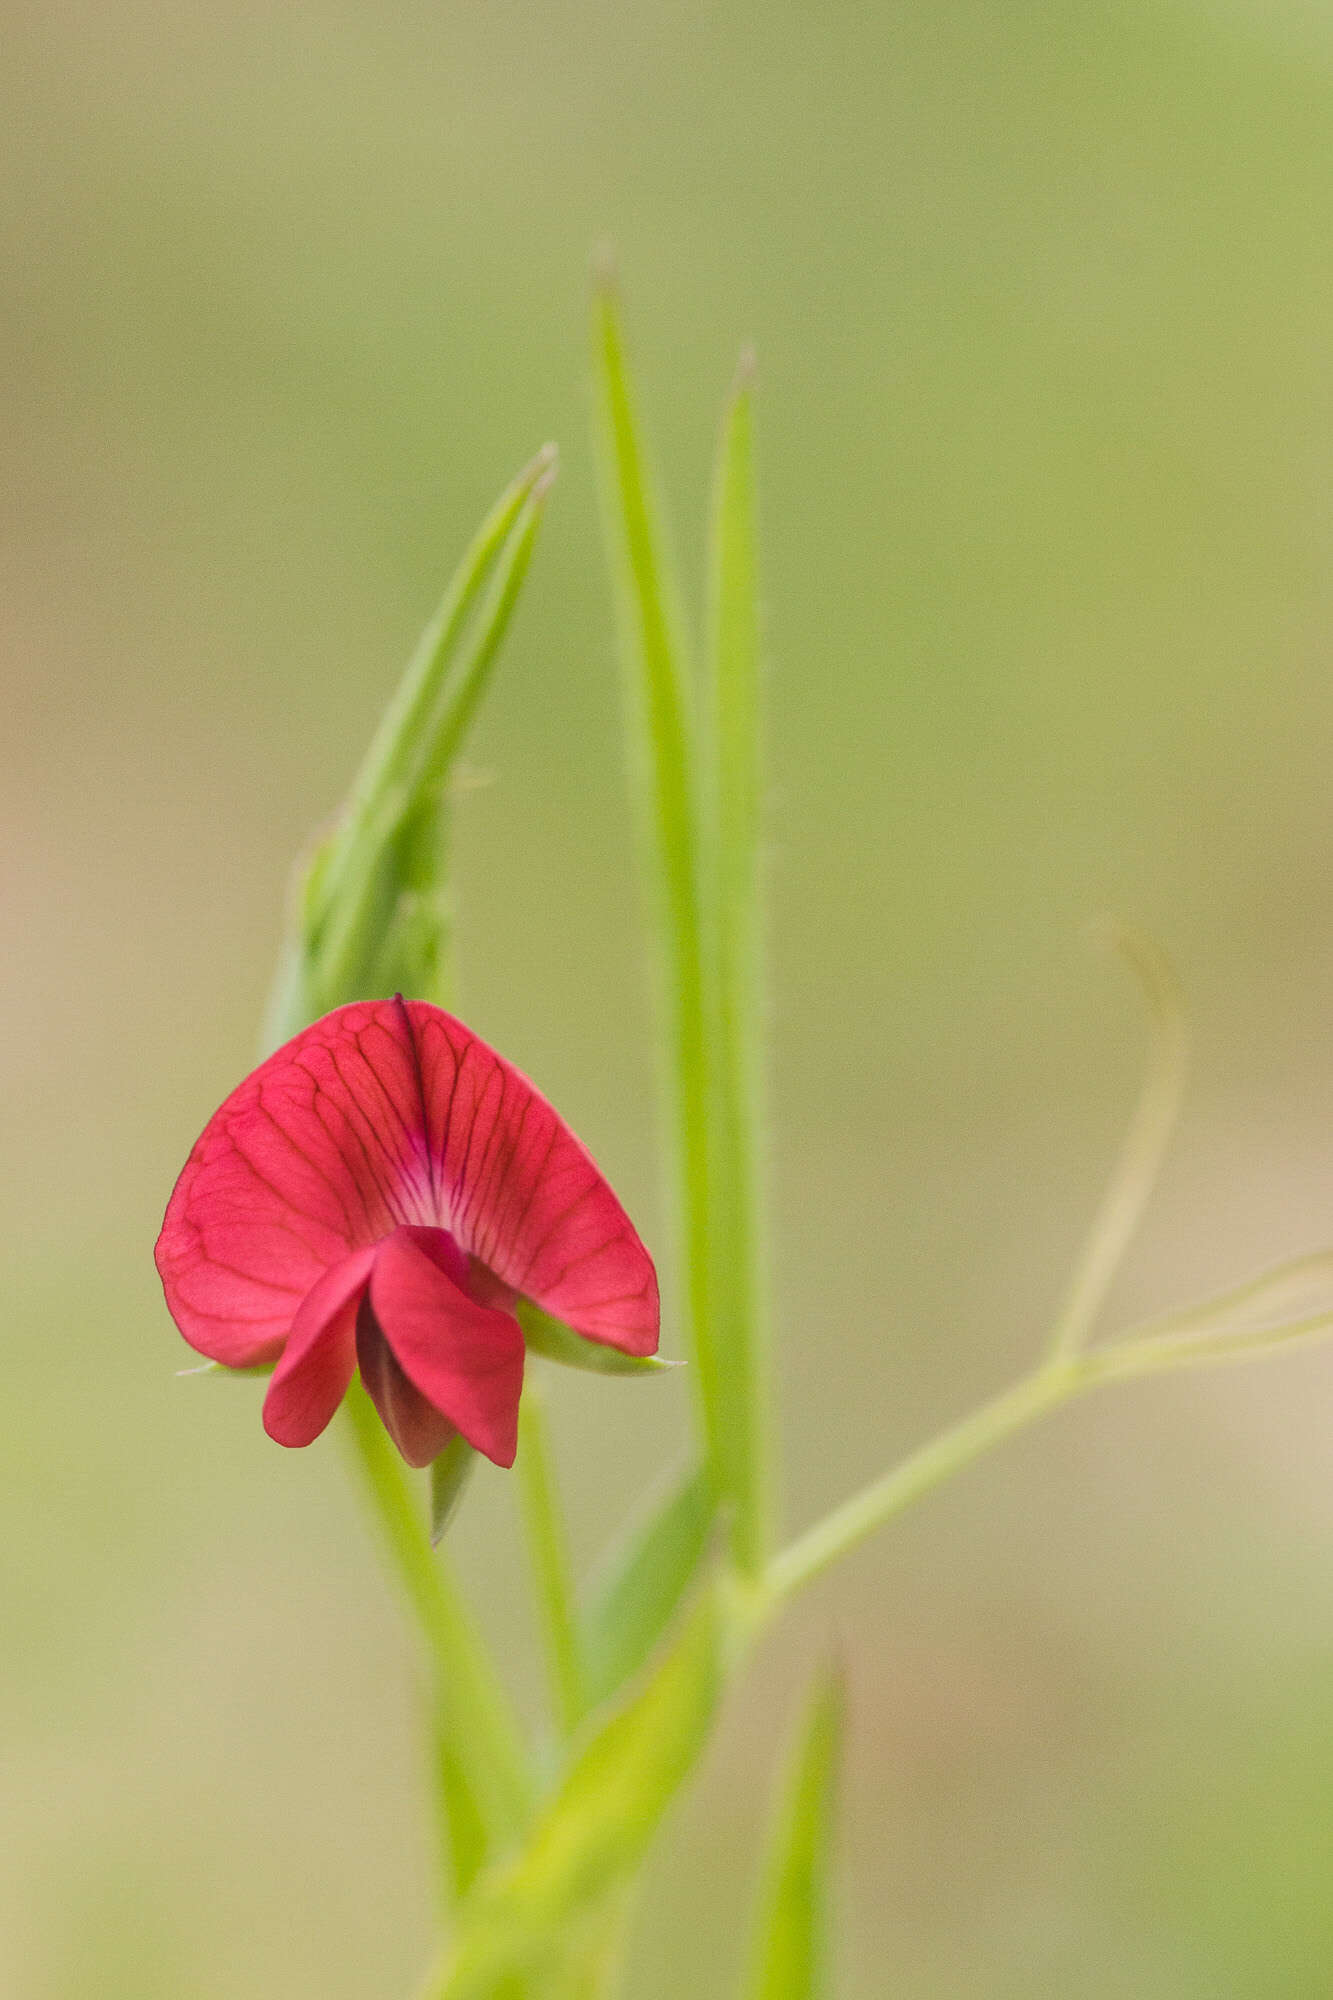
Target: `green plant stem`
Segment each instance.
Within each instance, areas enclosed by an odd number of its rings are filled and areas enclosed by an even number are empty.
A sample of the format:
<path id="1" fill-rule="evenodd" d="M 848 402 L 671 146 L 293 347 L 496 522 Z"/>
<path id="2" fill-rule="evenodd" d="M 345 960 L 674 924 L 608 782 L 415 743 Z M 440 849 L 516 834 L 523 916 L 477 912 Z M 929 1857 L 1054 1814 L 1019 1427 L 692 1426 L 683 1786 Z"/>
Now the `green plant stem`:
<path id="1" fill-rule="evenodd" d="M 1098 927 L 1103 940 L 1120 953 L 1139 980 L 1148 1005 L 1150 1036 L 1147 1067 L 1141 1092 L 1051 1337 L 1050 1352 L 1053 1358 L 1075 1354 L 1087 1340 L 1156 1183 L 1180 1109 L 1188 1064 L 1188 1032 L 1184 1006 L 1175 973 L 1165 954 L 1152 938 L 1119 920 L 1107 919 Z"/>
<path id="2" fill-rule="evenodd" d="M 346 1400 L 347 1429 L 393 1561 L 428 1648 L 438 1692 L 450 1721 L 449 1738 L 464 1766 L 493 1847 L 504 1847 L 519 1837 L 529 1818 L 531 1790 L 522 1738 L 445 1555 L 431 1549 L 416 1494 L 360 1380 L 355 1380 Z"/>
<path id="3" fill-rule="evenodd" d="M 775 1605 L 784 1601 L 879 1528 L 1014 1433 L 1069 1400 L 1083 1386 L 1078 1361 L 1049 1361 L 927 1443 L 799 1538 L 771 1563 L 764 1593 Z"/>
<path id="4" fill-rule="evenodd" d="M 1020 1380 L 924 1445 L 796 1540 L 768 1567 L 757 1609 L 765 1617 L 875 1531 L 1024 1427 L 1094 1388 L 1174 1370 L 1247 1362 L 1284 1347 L 1317 1339 L 1333 1329 L 1333 1313 L 1324 1310 L 1260 1333 L 1199 1330 L 1185 1314 L 1178 1324 L 1163 1321 L 1147 1332 L 1134 1331 L 1104 1346 L 1072 1356 L 1052 1355 Z"/>
<path id="5" fill-rule="evenodd" d="M 520 1406 L 518 1468 L 523 1509 L 557 1723 L 564 1736 L 573 1734 L 584 1714 L 584 1683 L 567 1543 L 554 1476 L 544 1409 L 536 1385 L 530 1382 L 525 1386 Z"/>

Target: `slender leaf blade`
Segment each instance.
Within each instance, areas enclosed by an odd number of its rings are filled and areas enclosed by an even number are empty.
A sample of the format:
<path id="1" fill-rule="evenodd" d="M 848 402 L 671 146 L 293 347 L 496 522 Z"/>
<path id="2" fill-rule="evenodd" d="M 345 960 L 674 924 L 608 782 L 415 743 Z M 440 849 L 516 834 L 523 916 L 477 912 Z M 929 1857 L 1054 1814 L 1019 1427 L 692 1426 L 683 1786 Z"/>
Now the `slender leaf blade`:
<path id="1" fill-rule="evenodd" d="M 439 685 L 434 709 L 421 722 L 422 739 L 398 776 L 392 763 L 379 790 L 349 812 L 344 843 L 336 848 L 325 865 L 320 885 L 325 906 L 309 944 L 314 988 L 327 1008 L 350 998 L 373 998 L 370 983 L 386 930 L 394 920 L 404 892 L 421 895 L 423 858 L 420 842 L 411 853 L 417 881 L 407 879 L 401 844 L 413 840 L 417 815 L 429 817 L 446 786 L 450 770 L 513 615 L 532 554 L 553 472 L 549 466 L 527 494 L 509 534 L 495 555 L 493 573 L 477 581 L 482 597 L 474 619 L 449 647 L 448 668 Z"/>
<path id="2" fill-rule="evenodd" d="M 710 1482 L 703 1468 L 695 1466 L 673 1481 L 664 1497 L 634 1526 L 603 1574 L 582 1614 L 581 1635 L 585 1695 L 592 1709 L 617 1693 L 643 1666 L 665 1632 L 679 1604 L 693 1582 L 709 1542 L 716 1512 Z"/>
<path id="3" fill-rule="evenodd" d="M 681 618 L 659 510 L 648 473 L 616 294 L 610 282 L 600 283 L 594 301 L 592 331 L 598 410 L 597 438 L 611 576 L 617 610 L 635 804 L 641 829 L 649 907 L 658 928 L 665 1060 L 663 1073 L 670 1111 L 674 1191 L 681 1241 L 686 1309 L 696 1367 L 694 1384 L 711 1463 L 721 1476 L 726 1442 L 718 1401 L 715 1321 L 710 1301 L 708 1015 L 700 893 L 699 781 L 695 723 Z"/>
<path id="4" fill-rule="evenodd" d="M 760 720 L 760 629 L 753 443 L 753 359 L 744 356 L 726 413 L 718 446 L 710 540 L 710 605 L 707 702 L 708 841 L 707 917 L 713 984 L 712 1306 L 720 1329 L 716 1376 L 720 1431 L 726 1456 L 722 1485 L 733 1507 L 732 1541 L 741 1568 L 751 1575 L 761 1570 L 767 1548 L 769 1407 L 766 1381 L 760 1219 L 761 1096 L 760 857 L 761 817 Z"/>
<path id="5" fill-rule="evenodd" d="M 459 1752 L 457 1734 L 447 1701 L 437 1695 L 432 1707 L 433 1749 L 442 1849 L 446 1854 L 454 1902 L 466 1895 L 485 1863 L 490 1843 L 484 1814 Z"/>
<path id="6" fill-rule="evenodd" d="M 558 1974 L 582 1945 L 607 1903 L 636 1872 L 680 1784 L 696 1762 L 714 1715 L 722 1682 L 722 1613 L 717 1593 L 710 1589 L 692 1610 L 676 1640 L 643 1686 L 590 1736 L 517 1856 L 482 1877 L 461 1912 L 454 1944 L 426 1986 L 424 2000 L 478 2000 L 508 1976 L 526 1973 Z"/>
<path id="7" fill-rule="evenodd" d="M 559 458 L 554 446 L 547 445 L 529 462 L 502 493 L 477 530 L 421 638 L 359 770 L 349 796 L 346 818 L 319 886 L 325 903 L 336 900 L 339 858 L 355 846 L 376 817 L 382 800 L 391 793 L 414 794 L 438 763 L 439 732 L 460 702 L 460 681 L 466 688 L 471 670 L 460 667 L 461 642 L 470 617 L 478 605 L 497 560 L 535 494 L 548 488 Z"/>
<path id="8" fill-rule="evenodd" d="M 557 462 L 554 447 L 546 447 L 506 489 L 477 532 L 413 655 L 353 783 L 345 810 L 299 867 L 285 944 L 265 1017 L 264 1046 L 274 1047 L 320 1013 L 349 999 L 375 997 L 398 987 L 438 998 L 445 978 L 447 914 L 443 891 L 443 804 L 450 766 L 476 707 L 515 607 Z"/>
<path id="9" fill-rule="evenodd" d="M 827 1898 L 837 1776 L 845 1707 L 845 1691 L 842 1673 L 832 1669 L 819 1678 L 801 1726 L 779 1796 L 765 1866 L 751 1975 L 743 1988 L 744 2000 L 821 2000 L 827 1974 Z"/>

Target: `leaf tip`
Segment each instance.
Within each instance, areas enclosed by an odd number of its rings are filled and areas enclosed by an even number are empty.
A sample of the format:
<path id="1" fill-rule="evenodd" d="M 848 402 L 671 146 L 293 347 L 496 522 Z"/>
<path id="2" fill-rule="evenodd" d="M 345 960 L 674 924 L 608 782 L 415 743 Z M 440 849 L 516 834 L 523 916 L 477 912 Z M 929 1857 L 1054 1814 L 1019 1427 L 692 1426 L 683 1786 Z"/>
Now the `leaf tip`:
<path id="1" fill-rule="evenodd" d="M 547 440 L 524 468 L 519 480 L 531 490 L 542 478 L 558 466 L 560 454 L 558 444 L 552 440 Z"/>
<path id="2" fill-rule="evenodd" d="M 557 448 L 552 445 L 544 448 L 549 455 L 529 490 L 528 507 L 539 511 L 543 506 L 556 480 L 559 470 L 559 457 Z"/>

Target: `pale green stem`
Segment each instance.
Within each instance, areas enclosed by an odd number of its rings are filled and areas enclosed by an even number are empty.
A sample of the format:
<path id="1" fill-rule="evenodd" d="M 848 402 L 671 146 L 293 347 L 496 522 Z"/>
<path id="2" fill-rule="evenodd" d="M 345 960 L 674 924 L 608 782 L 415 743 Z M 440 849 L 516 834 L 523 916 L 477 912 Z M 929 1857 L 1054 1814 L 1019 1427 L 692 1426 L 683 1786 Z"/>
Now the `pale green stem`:
<path id="1" fill-rule="evenodd" d="M 462 1762 L 494 1847 L 504 1847 L 522 1834 L 531 1806 L 531 1790 L 522 1738 L 445 1555 L 430 1548 L 424 1519 L 407 1473 L 359 1379 L 354 1381 L 344 1404 L 347 1429 L 398 1574 L 428 1646 L 438 1692 L 450 1721 L 449 1738 Z"/>
<path id="2" fill-rule="evenodd" d="M 1050 1357 L 1029 1374 L 913 1453 L 790 1545 L 769 1567 L 760 1596 L 758 1611 L 764 1617 L 883 1525 L 1027 1425 L 1094 1388 L 1178 1369 L 1244 1363 L 1284 1347 L 1315 1339 L 1333 1330 L 1333 1313 L 1323 1311 L 1263 1332 L 1211 1332 L 1192 1329 L 1186 1316 L 1178 1328 L 1131 1333 L 1106 1346 L 1079 1355 Z"/>
<path id="3" fill-rule="evenodd" d="M 555 1481 L 543 1406 L 536 1385 L 526 1384 L 520 1405 L 518 1467 L 522 1503 L 557 1723 L 563 1735 L 570 1736 L 581 1721 L 584 1709 L 583 1677 L 568 1549 Z"/>
<path id="4" fill-rule="evenodd" d="M 1071 1398 L 1083 1384 L 1077 1360 L 1057 1360 L 1046 1363 L 916 1451 L 798 1539 L 770 1564 L 765 1595 L 774 1605 L 786 1599 L 879 1528 L 1015 1432 Z"/>
<path id="5" fill-rule="evenodd" d="M 1174 970 L 1154 940 L 1120 921 L 1108 920 L 1101 927 L 1104 937 L 1126 960 L 1142 985 L 1150 1015 L 1150 1042 L 1147 1069 L 1141 1093 L 1052 1334 L 1050 1352 L 1053 1358 L 1075 1354 L 1088 1339 L 1126 1250 L 1152 1193 L 1180 1108 L 1188 1062 L 1188 1036 L 1184 1008 Z"/>

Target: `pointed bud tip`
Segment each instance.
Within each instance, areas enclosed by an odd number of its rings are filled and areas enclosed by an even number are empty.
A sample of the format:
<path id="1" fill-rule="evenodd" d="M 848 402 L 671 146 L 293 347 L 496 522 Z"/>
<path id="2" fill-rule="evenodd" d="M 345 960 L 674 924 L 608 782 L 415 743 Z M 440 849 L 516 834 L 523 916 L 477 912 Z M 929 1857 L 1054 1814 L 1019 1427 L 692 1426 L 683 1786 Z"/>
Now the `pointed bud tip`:
<path id="1" fill-rule="evenodd" d="M 543 506 L 557 478 L 559 469 L 558 459 L 552 459 L 531 486 L 528 498 L 529 507 L 539 509 Z"/>
<path id="2" fill-rule="evenodd" d="M 526 464 L 519 475 L 518 483 L 531 491 L 543 477 L 552 472 L 559 462 L 559 447 L 552 441 L 548 441 Z"/>

